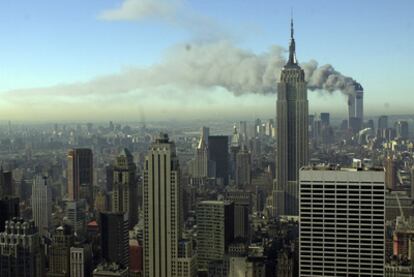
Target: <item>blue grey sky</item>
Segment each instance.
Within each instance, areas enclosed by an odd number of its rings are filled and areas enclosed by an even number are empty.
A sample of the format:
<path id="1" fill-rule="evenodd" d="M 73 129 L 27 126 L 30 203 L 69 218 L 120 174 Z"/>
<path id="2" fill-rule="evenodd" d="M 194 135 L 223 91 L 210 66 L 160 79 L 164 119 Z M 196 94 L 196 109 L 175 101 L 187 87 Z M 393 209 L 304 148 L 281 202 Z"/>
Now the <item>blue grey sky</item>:
<path id="1" fill-rule="evenodd" d="M 279 72 L 271 68 L 263 59 L 287 55 L 282 49 L 274 50 L 273 45 L 288 48 L 290 16 L 293 8 L 298 61 L 305 63 L 315 59 L 319 65 L 331 64 L 337 71 L 358 81 L 364 86 L 366 113 L 370 115 L 412 113 L 412 101 L 407 101 L 414 92 L 412 81 L 414 70 L 414 29 L 413 21 L 414 1 L 407 0 L 389 1 L 330 1 L 326 0 L 306 1 L 253 1 L 229 0 L 225 1 L 165 0 L 81 0 L 62 1 L 34 0 L 0 1 L 0 92 L 3 96 L 0 101 L 0 118 L 4 120 L 40 120 L 61 119 L 88 120 L 109 119 L 132 120 L 144 113 L 147 118 L 157 120 L 188 118 L 209 118 L 226 117 L 233 118 L 274 117 L 276 96 L 268 92 L 269 82 L 277 81 Z M 338 116 L 346 115 L 346 99 L 340 92 L 329 93 L 322 91 L 309 91 L 310 112 L 328 111 Z M 215 61 L 220 65 L 215 68 L 217 72 L 211 73 L 208 66 Z M 243 57 L 242 73 L 238 69 L 239 57 Z M 268 73 L 276 77 L 262 82 Z M 181 52 L 184 48 L 191 51 L 190 56 Z M 221 62 L 221 53 L 228 59 Z M 251 76 L 243 73 L 252 69 Z M 203 70 L 196 69 L 200 62 Z M 196 66 L 189 71 L 187 65 Z"/>

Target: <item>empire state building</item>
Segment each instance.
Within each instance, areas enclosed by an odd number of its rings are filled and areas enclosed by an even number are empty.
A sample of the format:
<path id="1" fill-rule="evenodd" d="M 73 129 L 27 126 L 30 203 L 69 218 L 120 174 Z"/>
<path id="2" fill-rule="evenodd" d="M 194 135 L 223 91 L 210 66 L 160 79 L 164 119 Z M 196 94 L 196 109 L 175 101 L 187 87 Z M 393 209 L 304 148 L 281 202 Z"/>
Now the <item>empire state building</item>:
<path id="1" fill-rule="evenodd" d="M 289 49 L 289 58 L 281 73 L 280 81 L 277 88 L 277 101 L 276 105 L 277 113 L 277 136 L 276 181 L 274 185 L 273 198 L 273 208 L 276 215 L 298 215 L 298 191 L 299 169 L 308 163 L 309 150 L 308 147 L 308 110 L 307 85 L 304 72 L 298 64 L 296 59 L 293 20 L 291 22 L 291 37 Z"/>

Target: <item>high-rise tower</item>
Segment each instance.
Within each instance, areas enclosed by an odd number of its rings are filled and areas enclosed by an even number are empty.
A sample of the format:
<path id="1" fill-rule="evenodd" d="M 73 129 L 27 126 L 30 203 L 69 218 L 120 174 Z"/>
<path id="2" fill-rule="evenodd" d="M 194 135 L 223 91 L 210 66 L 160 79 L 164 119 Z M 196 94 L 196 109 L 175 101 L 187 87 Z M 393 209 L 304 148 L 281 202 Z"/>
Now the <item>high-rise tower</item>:
<path id="1" fill-rule="evenodd" d="M 41 236 L 49 236 L 50 229 L 52 225 L 52 193 L 51 188 L 48 184 L 46 176 L 37 175 L 33 180 L 32 193 L 32 209 L 33 217 L 35 224 Z"/>
<path id="2" fill-rule="evenodd" d="M 281 188 L 284 193 L 273 193 L 274 209 L 275 215 L 294 215 L 298 214 L 298 176 L 300 167 L 308 163 L 308 112 L 307 85 L 304 72 L 298 64 L 296 59 L 293 20 L 291 22 L 291 37 L 289 49 L 289 58 L 281 73 L 280 81 L 277 88 L 278 93 L 276 106 L 277 110 L 277 157 L 276 161 L 277 177 L 274 187 L 274 191 L 280 191 Z M 282 201 L 284 204 L 280 205 Z"/>
<path id="3" fill-rule="evenodd" d="M 76 201 L 82 198 L 86 200 L 90 208 L 93 207 L 93 158 L 91 149 L 78 148 L 78 149 L 70 149 L 67 156 L 68 160 L 67 174 L 68 182 L 68 199 L 71 201 Z"/>
<path id="4" fill-rule="evenodd" d="M 152 144 L 145 160 L 144 169 L 143 198 L 144 220 L 144 277 L 172 277 L 176 276 L 189 277 L 196 276 L 194 255 L 191 255 L 191 251 L 180 251 L 182 218 L 181 205 L 180 170 L 174 143 L 170 141 L 167 134 L 161 134 L 159 138 Z"/>
<path id="5" fill-rule="evenodd" d="M 127 148 L 124 148 L 116 159 L 116 163 L 114 167 L 113 182 L 112 205 L 112 212 L 124 212 L 128 213 L 129 228 L 131 229 L 137 224 L 138 220 L 138 203 L 137 198 L 138 198 L 136 178 L 135 175 L 136 167 L 133 161 L 133 157 Z"/>

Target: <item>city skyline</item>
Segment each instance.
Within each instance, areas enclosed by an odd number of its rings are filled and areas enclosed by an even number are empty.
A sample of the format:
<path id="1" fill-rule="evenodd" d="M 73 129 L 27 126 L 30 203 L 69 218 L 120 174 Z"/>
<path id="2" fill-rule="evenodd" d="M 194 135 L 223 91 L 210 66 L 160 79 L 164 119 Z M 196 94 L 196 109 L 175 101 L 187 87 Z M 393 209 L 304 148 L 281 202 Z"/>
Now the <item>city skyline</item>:
<path id="1" fill-rule="evenodd" d="M 312 64 L 311 60 L 316 60 L 320 66 L 331 63 L 335 70 L 360 82 L 365 90 L 366 115 L 395 114 L 409 114 L 412 108 L 403 99 L 411 90 L 409 75 L 413 68 L 412 41 L 412 20 L 409 13 L 413 4 L 402 0 L 398 4 L 365 2 L 333 3 L 316 2 L 276 3 L 265 1 L 259 4 L 230 2 L 204 4 L 191 1 L 145 1 L 141 0 L 109 1 L 93 1 L 86 3 L 75 1 L 61 6 L 44 0 L 38 5 L 18 1 L 12 4 L 1 4 L 4 26 L 0 30 L 7 42 L 0 49 L 0 60 L 3 64 L 0 76 L 0 92 L 4 97 L 0 103 L 2 120 L 84 120 L 109 119 L 124 120 L 128 118 L 162 120 L 166 118 L 180 120 L 191 116 L 195 119 L 249 117 L 274 117 L 274 105 L 275 93 L 268 87 L 276 87 L 280 69 L 286 59 L 286 47 L 288 40 L 289 11 L 293 8 L 296 27 L 296 36 L 301 54 L 300 64 Z M 347 99 L 340 92 L 329 93 L 309 90 L 310 113 L 325 111 L 344 118 L 347 113 Z M 196 63 L 194 70 L 186 70 L 187 65 Z M 216 63 L 215 72 L 211 73 L 211 63 Z M 387 33 L 386 41 L 382 33 Z"/>

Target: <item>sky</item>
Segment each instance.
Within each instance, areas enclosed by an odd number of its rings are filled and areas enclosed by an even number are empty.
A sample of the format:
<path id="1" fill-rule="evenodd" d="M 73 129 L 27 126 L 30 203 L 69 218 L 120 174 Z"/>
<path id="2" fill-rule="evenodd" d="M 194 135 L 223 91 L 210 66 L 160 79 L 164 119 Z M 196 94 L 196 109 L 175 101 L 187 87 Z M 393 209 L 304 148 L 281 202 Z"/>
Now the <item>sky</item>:
<path id="1" fill-rule="evenodd" d="M 289 43 L 291 14 L 293 9 L 297 58 L 304 68 L 313 68 L 309 73 L 309 82 L 317 84 L 313 90 L 309 90 L 309 108 L 312 113 L 331 112 L 333 116 L 342 117 L 347 113 L 346 92 L 335 91 L 342 83 L 327 86 L 327 80 L 315 79 L 327 70 L 342 80 L 355 80 L 363 85 L 365 93 L 365 114 L 413 114 L 411 95 L 414 91 L 412 81 L 414 69 L 414 24 L 412 15 L 414 0 L 384 1 L 372 0 L 330 1 L 326 0 L 302 1 L 178 0 L 81 0 L 62 1 L 34 0 L 0 1 L 0 120 L 37 121 L 81 120 L 85 121 L 110 120 L 139 121 L 143 120 L 218 119 L 224 118 L 237 119 L 271 118 L 275 116 L 276 86 Z"/>

